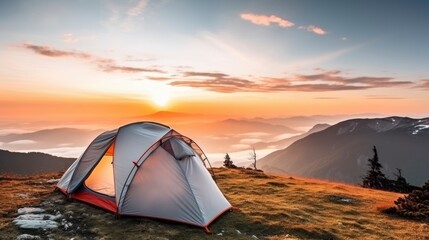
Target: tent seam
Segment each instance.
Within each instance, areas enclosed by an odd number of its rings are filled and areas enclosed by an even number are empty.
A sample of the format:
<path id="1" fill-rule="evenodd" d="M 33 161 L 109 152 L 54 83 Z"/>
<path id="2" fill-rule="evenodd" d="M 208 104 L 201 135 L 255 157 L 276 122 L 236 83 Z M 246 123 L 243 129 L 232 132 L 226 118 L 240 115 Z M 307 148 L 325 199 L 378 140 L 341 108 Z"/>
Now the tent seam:
<path id="1" fill-rule="evenodd" d="M 201 219 L 204 225 L 204 220 L 202 210 L 201 212 L 200 206 L 198 202 L 195 197 L 193 190 L 189 183 L 188 179 L 182 168 L 178 162 L 180 160 L 175 159 L 176 161 L 176 163 L 179 167 L 183 175 L 190 190 L 192 194 L 193 199 L 194 199 L 198 209 L 200 213 L 200 217 L 203 219 Z"/>
<path id="2" fill-rule="evenodd" d="M 135 163 L 134 165 L 127 177 L 124 184 L 124 187 L 123 187 L 119 197 L 119 201 L 117 202 L 118 206 L 118 212 L 120 212 L 122 208 L 123 203 L 128 192 L 129 191 L 129 187 L 127 185 L 127 190 L 124 192 L 125 187 L 127 184 L 129 178 L 130 180 L 130 185 L 138 170 L 141 165 L 138 168 Z M 174 130 L 170 128 L 168 129 L 171 129 L 160 138 L 156 141 L 141 155 L 137 161 L 137 163 L 139 162 L 146 153 L 148 153 L 148 154 L 144 160 L 141 164 L 156 150 L 156 148 L 149 153 L 147 152 L 150 149 L 154 146 L 160 141 L 168 134 Z M 118 129 L 118 134 L 116 135 L 119 135 L 119 131 L 122 127 Z M 135 174 L 132 174 L 134 170 L 135 169 L 136 169 L 134 173 Z M 123 198 L 124 200 L 122 200 L 122 195 L 124 196 Z M 159 147 L 161 144 L 158 146 Z M 130 178 L 131 176 L 131 180 Z"/>

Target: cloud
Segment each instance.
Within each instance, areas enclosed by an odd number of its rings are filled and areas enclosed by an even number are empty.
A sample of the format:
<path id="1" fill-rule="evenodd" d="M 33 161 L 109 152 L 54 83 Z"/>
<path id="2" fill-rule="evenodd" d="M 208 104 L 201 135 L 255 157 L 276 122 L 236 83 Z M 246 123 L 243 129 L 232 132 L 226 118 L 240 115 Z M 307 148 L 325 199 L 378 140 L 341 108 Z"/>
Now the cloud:
<path id="1" fill-rule="evenodd" d="M 251 13 L 243 13 L 239 16 L 243 19 L 257 25 L 268 26 L 272 25 L 271 24 L 271 23 L 276 24 L 280 27 L 287 28 L 289 28 L 295 25 L 293 22 L 287 20 L 274 15 L 262 15 Z"/>
<path id="2" fill-rule="evenodd" d="M 59 50 L 48 46 L 36 45 L 24 43 L 20 45 L 21 48 L 33 51 L 34 53 L 45 56 L 55 58 L 64 58 L 66 57 L 73 58 L 90 63 L 98 67 L 98 69 L 104 72 L 112 72 L 135 73 L 147 72 L 160 73 L 164 73 L 164 71 L 158 68 L 148 68 L 129 66 L 125 66 L 117 64 L 113 59 L 106 58 L 100 57 L 87 53 L 78 51 L 70 50 Z"/>
<path id="3" fill-rule="evenodd" d="M 140 0 L 137 4 L 128 10 L 127 15 L 130 17 L 135 17 L 139 16 L 147 5 L 148 1 L 149 0 Z"/>
<path id="4" fill-rule="evenodd" d="M 180 80 L 171 82 L 170 85 L 175 86 L 184 86 L 196 88 L 203 88 L 211 91 L 218 92 L 226 93 L 239 92 L 243 92 L 256 91 L 257 85 L 251 81 L 243 79 L 235 78 L 213 78 L 215 79 L 201 80 Z"/>
<path id="5" fill-rule="evenodd" d="M 184 72 L 183 75 L 185 77 L 206 77 L 221 78 L 228 77 L 228 75 L 223 73 L 211 72 L 193 72 L 187 71 L 189 72 Z"/>
<path id="6" fill-rule="evenodd" d="M 103 72 L 115 72 L 134 73 L 147 72 L 160 73 L 164 73 L 164 71 L 156 68 L 145 68 L 137 67 L 125 66 L 117 65 L 114 61 L 96 60 L 95 62 L 98 66 Z"/>
<path id="7" fill-rule="evenodd" d="M 341 38 L 342 41 L 347 41 L 348 39 L 348 38 L 344 36 L 344 37 Z"/>
<path id="8" fill-rule="evenodd" d="M 294 26 L 295 25 L 294 23 L 290 21 L 274 15 L 263 15 L 251 13 L 243 13 L 239 15 L 242 19 L 250 22 L 257 25 L 264 26 L 269 26 L 272 24 L 276 24 L 280 27 L 286 28 L 290 28 Z M 315 34 L 320 35 L 326 35 L 328 32 L 324 29 L 321 27 L 314 25 L 310 24 L 312 25 L 300 26 L 297 29 L 306 30 Z M 343 37 L 342 40 L 347 40 L 347 38 Z"/>
<path id="9" fill-rule="evenodd" d="M 381 100 L 388 100 L 401 99 L 405 99 L 401 97 L 395 97 L 383 95 L 366 95 L 367 100 L 368 99 Z"/>
<path id="10" fill-rule="evenodd" d="M 172 78 L 170 77 L 161 77 L 151 76 L 146 77 L 151 80 L 158 81 L 163 81 L 172 80 Z"/>
<path id="11" fill-rule="evenodd" d="M 287 67 L 291 69 L 295 68 L 299 68 L 308 66 L 321 64 L 325 62 L 331 61 L 340 57 L 356 50 L 364 46 L 365 45 L 357 45 L 337 50 L 332 52 L 324 53 L 320 55 L 314 56 L 304 59 L 299 59 L 289 64 L 288 65 Z"/>
<path id="12" fill-rule="evenodd" d="M 111 1 L 107 1 L 106 6 L 110 12 L 110 15 L 108 19 L 104 24 L 105 26 L 111 30 L 117 30 L 117 29 L 128 32 L 133 30 L 136 25 L 136 20 L 138 20 L 140 15 L 145 11 L 148 5 L 149 0 L 140 0 L 138 1 L 131 1 L 132 5 L 130 5 L 125 1 L 116 1 L 118 2 Z"/>
<path id="13" fill-rule="evenodd" d="M 57 58 L 64 57 L 70 57 L 82 59 L 89 59 L 93 57 L 89 54 L 85 53 L 76 51 L 67 51 L 55 49 L 51 47 L 48 46 L 36 45 L 25 43 L 21 45 L 22 48 L 31 50 L 36 53 L 42 55 L 50 57 L 59 57 Z"/>
<path id="14" fill-rule="evenodd" d="M 371 77 L 367 76 L 348 78 L 343 76 L 341 71 L 336 70 L 334 71 L 328 71 L 317 74 L 302 75 L 297 74 L 289 77 L 279 78 L 267 77 L 259 79 L 245 79 L 230 76 L 224 73 L 202 72 L 184 72 L 183 77 L 187 80 L 178 80 L 170 82 L 170 85 L 177 86 L 183 86 L 197 88 L 202 88 L 211 91 L 224 93 L 243 92 L 273 92 L 290 91 L 313 92 L 343 91 L 348 90 L 360 90 L 376 88 L 398 87 L 413 83 L 409 81 L 397 81 L 389 77 Z"/>
<path id="15" fill-rule="evenodd" d="M 328 32 L 320 27 L 313 25 L 309 25 L 307 26 L 301 26 L 297 28 L 300 29 L 306 30 L 310 32 L 314 33 L 318 35 L 326 35 L 327 33 Z"/>
<path id="16" fill-rule="evenodd" d="M 62 37 L 63 42 L 68 43 L 75 43 L 83 41 L 92 41 L 96 39 L 95 35 L 85 36 L 76 36 L 71 33 L 64 33 Z"/>
<path id="17" fill-rule="evenodd" d="M 338 97 L 316 97 L 313 99 L 322 100 L 335 100 L 340 98 Z"/>
<path id="18" fill-rule="evenodd" d="M 415 87 L 415 88 L 419 88 L 425 90 L 429 90 L 429 79 L 423 79 L 419 81 L 418 81 L 416 86 Z"/>
<path id="19" fill-rule="evenodd" d="M 9 146 L 14 145 L 27 145 L 36 144 L 37 142 L 33 140 L 22 139 L 24 140 L 20 140 L 12 141 L 7 143 Z"/>

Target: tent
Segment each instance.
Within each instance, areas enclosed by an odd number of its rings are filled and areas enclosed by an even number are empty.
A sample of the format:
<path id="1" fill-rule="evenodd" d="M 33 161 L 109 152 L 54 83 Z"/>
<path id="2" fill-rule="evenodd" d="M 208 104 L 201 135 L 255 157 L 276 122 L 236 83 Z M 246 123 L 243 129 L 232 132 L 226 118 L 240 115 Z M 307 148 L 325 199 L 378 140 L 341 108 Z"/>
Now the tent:
<path id="1" fill-rule="evenodd" d="M 68 169 L 57 184 L 57 188 L 70 198 L 79 200 L 113 212 L 119 215 L 141 216 L 175 221 L 202 227 L 208 231 L 208 225 L 224 212 L 232 208 L 231 204 L 227 201 L 217 186 L 206 166 L 208 160 L 198 145 L 189 138 L 164 125 L 151 122 L 139 122 L 126 125 L 114 130 L 105 132 L 95 138 L 85 151 Z"/>

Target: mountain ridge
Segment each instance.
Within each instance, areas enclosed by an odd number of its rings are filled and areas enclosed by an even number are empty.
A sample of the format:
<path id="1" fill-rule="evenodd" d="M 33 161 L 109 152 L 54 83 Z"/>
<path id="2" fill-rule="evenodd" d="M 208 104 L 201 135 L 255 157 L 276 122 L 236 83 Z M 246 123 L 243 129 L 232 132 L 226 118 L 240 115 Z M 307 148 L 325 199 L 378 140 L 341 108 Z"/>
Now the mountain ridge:
<path id="1" fill-rule="evenodd" d="M 38 152 L 30 152 L 26 153 L 18 152 L 14 152 L 0 149 L 0 174 L 10 174 L 14 175 L 27 176 L 44 173 L 51 173 L 66 170 L 75 160 L 75 158 L 67 158 L 55 156 L 49 154 Z"/>
<path id="2" fill-rule="evenodd" d="M 367 159 L 372 156 L 372 146 L 376 146 L 379 152 L 380 161 L 383 166 L 385 174 L 392 177 L 396 168 L 401 168 L 407 180 L 416 185 L 422 185 L 429 177 L 423 169 L 429 169 L 429 161 L 424 157 L 429 155 L 429 118 L 414 119 L 406 117 L 393 117 L 383 118 L 368 118 L 350 119 L 334 125 L 322 131 L 314 133 L 291 144 L 288 148 L 276 151 L 259 160 L 259 166 L 268 171 L 287 173 L 352 183 L 360 183 L 362 177 L 367 169 Z"/>

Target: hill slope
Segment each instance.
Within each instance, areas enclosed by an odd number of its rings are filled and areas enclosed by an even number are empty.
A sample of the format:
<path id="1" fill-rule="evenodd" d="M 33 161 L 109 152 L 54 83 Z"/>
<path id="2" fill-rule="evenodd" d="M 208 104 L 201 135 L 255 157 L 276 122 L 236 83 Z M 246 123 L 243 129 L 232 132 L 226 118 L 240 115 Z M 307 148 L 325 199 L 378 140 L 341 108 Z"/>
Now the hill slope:
<path id="1" fill-rule="evenodd" d="M 66 158 L 54 156 L 48 154 L 35 152 L 26 153 L 12 152 L 4 150 L 0 150 L 0 174 L 4 174 L 6 173 L 10 174 L 23 175 L 31 175 L 43 173 L 49 173 L 56 172 L 67 169 L 74 161 L 74 158 Z"/>
<path id="2" fill-rule="evenodd" d="M 427 171 L 429 167 L 429 118 L 421 119 L 415 119 L 399 117 L 391 117 L 389 118 L 365 119 L 354 119 L 338 123 L 322 131 L 317 132 L 297 141 L 285 149 L 273 152 L 260 160 L 258 164 L 263 169 L 273 172 L 280 172 L 303 176 L 355 183 L 361 182 L 361 178 L 367 170 L 367 159 L 372 156 L 372 146 L 376 145 L 380 160 L 384 168 L 383 172 L 392 178 L 396 168 L 401 168 L 405 177 L 410 183 L 420 186 L 429 178 Z"/>
<path id="3" fill-rule="evenodd" d="M 228 212 L 210 225 L 213 235 L 206 235 L 202 229 L 185 225 L 141 218 L 124 218 L 117 219 L 110 213 L 77 201 L 66 201 L 64 196 L 57 192 L 51 192 L 55 184 L 46 182 L 53 176 L 41 176 L 23 179 L 0 178 L 0 211 L 4 217 L 0 224 L 0 238 L 15 239 L 18 234 L 26 233 L 39 236 L 43 239 L 146 239 L 311 239 L 426 239 L 429 234 L 429 224 L 395 218 L 380 213 L 379 208 L 393 206 L 393 201 L 402 195 L 394 193 L 361 188 L 344 184 L 316 180 L 269 175 L 257 172 L 238 169 L 215 169 L 218 186 L 233 205 L 239 207 L 241 211 Z M 11 221 L 16 215 L 17 207 L 42 207 L 46 212 L 60 217 L 57 221 L 62 223 L 58 229 L 46 230 L 22 230 L 14 226 Z M 28 192 L 27 196 L 22 196 L 21 192 Z"/>

